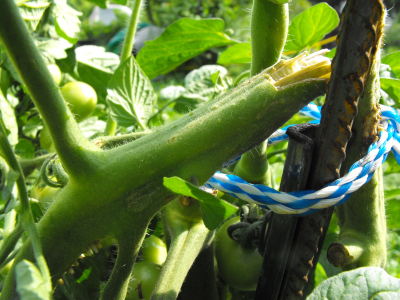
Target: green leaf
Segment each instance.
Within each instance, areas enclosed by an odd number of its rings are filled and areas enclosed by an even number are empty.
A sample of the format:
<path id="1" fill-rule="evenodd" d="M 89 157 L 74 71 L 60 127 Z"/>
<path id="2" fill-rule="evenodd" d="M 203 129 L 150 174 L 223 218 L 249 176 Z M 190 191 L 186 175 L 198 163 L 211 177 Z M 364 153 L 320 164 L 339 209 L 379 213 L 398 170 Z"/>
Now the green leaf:
<path id="1" fill-rule="evenodd" d="M 387 222 L 387 227 L 390 229 L 400 229 L 400 202 L 399 198 L 400 194 L 400 189 L 395 189 L 397 190 L 393 190 L 392 189 L 393 193 L 397 193 L 397 199 L 393 199 L 394 197 L 389 201 L 388 200 L 386 204 Z M 387 192 L 385 192 L 385 201 L 387 198 Z"/>
<path id="2" fill-rule="evenodd" d="M 182 86 L 176 86 L 172 85 L 165 88 L 160 91 L 160 97 L 165 100 L 173 100 L 178 98 L 182 96 L 186 91 L 186 89 Z"/>
<path id="3" fill-rule="evenodd" d="M 70 48 L 65 51 L 67 55 L 68 56 L 62 59 L 58 59 L 57 58 L 56 63 L 60 69 L 61 72 L 66 73 L 72 73 L 75 68 L 76 64 L 77 64 L 76 59 L 75 49 L 74 48 Z"/>
<path id="4" fill-rule="evenodd" d="M 9 103 L 4 97 L 1 91 L 0 92 L 0 115 L 1 121 L 6 131 L 7 137 L 11 145 L 11 146 L 15 146 L 18 142 L 18 127 L 16 119 L 14 112 L 14 110 Z"/>
<path id="5" fill-rule="evenodd" d="M 51 1 L 45 0 L 35 0 L 31 1 L 21 0 L 15 0 L 16 3 L 19 8 L 20 13 L 26 24 L 28 28 L 31 32 L 35 30 L 39 22 L 42 17 L 44 12 L 51 3 Z"/>
<path id="6" fill-rule="evenodd" d="M 327 279 L 328 279 L 328 277 L 323 267 L 320 263 L 317 263 L 316 269 L 315 270 L 314 285 L 315 287 L 319 285 L 321 283 Z"/>
<path id="7" fill-rule="evenodd" d="M 55 19 L 55 28 L 58 35 L 71 43 L 75 44 L 78 40 L 78 34 L 80 31 L 80 25 L 81 23 L 79 17 L 82 13 L 74 9 L 68 5 L 66 0 L 54 0 L 54 6 L 53 10 Z"/>
<path id="8" fill-rule="evenodd" d="M 336 53 L 336 47 L 332 49 L 330 51 L 324 55 L 325 56 L 331 59 L 333 59 Z"/>
<path id="9" fill-rule="evenodd" d="M 231 46 L 226 50 L 220 54 L 220 55 L 217 62 L 219 64 L 225 65 L 230 64 L 236 64 L 251 63 L 251 56 L 252 58 L 251 49 L 251 44 L 249 43 L 239 43 Z"/>
<path id="10" fill-rule="evenodd" d="M 27 300 L 45 300 L 50 299 L 49 294 L 46 290 L 45 286 L 45 282 L 36 266 L 32 263 L 26 260 L 23 260 L 17 264 L 15 269 L 16 275 L 16 289 L 22 299 Z"/>
<path id="11" fill-rule="evenodd" d="M 289 27 L 288 35 L 288 39 L 285 46 L 285 51 L 300 51 L 308 46 L 310 47 L 320 40 L 322 40 L 325 35 L 337 27 L 339 23 L 339 17 L 335 10 L 326 3 L 322 3 L 315 5 L 296 16 L 293 20 Z"/>
<path id="12" fill-rule="evenodd" d="M 90 45 L 88 46 L 82 46 L 75 49 L 76 56 L 77 62 L 81 62 L 101 68 L 105 70 L 111 71 L 112 73 L 119 67 L 120 60 L 118 55 L 110 52 L 106 52 L 104 47 Z"/>
<path id="13" fill-rule="evenodd" d="M 397 51 L 385 56 L 381 61 L 384 64 L 386 64 L 390 66 L 392 71 L 396 76 L 398 78 L 400 78 L 400 51 Z"/>
<path id="14" fill-rule="evenodd" d="M 144 128 L 146 123 L 151 115 L 156 97 L 154 90 L 150 81 L 139 66 L 133 56 L 132 56 L 121 64 L 115 72 L 108 84 L 108 92 L 107 101 L 110 107 L 111 118 L 121 126 L 128 127 L 137 124 Z"/>
<path id="15" fill-rule="evenodd" d="M 223 32 L 224 28 L 224 21 L 220 19 L 212 19 L 198 20 L 183 18 L 173 23 L 155 40 L 146 42 L 144 46 L 140 51 L 137 57 L 137 61 L 147 76 L 151 79 L 161 74 L 167 73 L 173 70 L 184 62 L 194 57 L 211 48 L 216 47 L 224 46 L 237 43 L 231 39 Z"/>
<path id="16" fill-rule="evenodd" d="M 223 220 L 227 219 L 230 216 L 235 213 L 238 209 L 237 207 L 206 192 L 202 190 L 190 183 L 178 177 L 174 177 L 168 178 L 164 177 L 163 182 L 165 187 L 175 193 L 178 194 L 191 197 L 196 199 L 200 201 L 202 213 L 203 220 L 205 225 L 209 230 L 213 230 L 217 228 Z"/>
<path id="17" fill-rule="evenodd" d="M 91 117 L 84 120 L 79 123 L 79 129 L 80 127 L 82 133 L 85 138 L 90 139 L 96 134 L 103 133 L 106 127 L 106 122 L 102 120 L 99 120 L 98 117 Z"/>
<path id="18" fill-rule="evenodd" d="M 47 64 L 54 64 L 56 59 L 62 59 L 67 58 L 66 48 L 67 50 L 73 46 L 71 43 L 61 39 L 57 40 L 48 38 L 38 38 L 34 40 L 37 47 L 42 56 Z"/>
<path id="19" fill-rule="evenodd" d="M 400 103 L 400 81 L 399 79 L 387 78 L 381 78 L 380 81 L 381 89 L 386 92 L 389 96 L 391 98 L 398 104 Z"/>
<path id="20" fill-rule="evenodd" d="M 26 139 L 21 138 L 15 147 L 15 154 L 22 158 L 29 159 L 30 159 L 34 158 L 35 154 L 35 148 L 32 144 L 32 142 Z"/>
<path id="21" fill-rule="evenodd" d="M 119 64 L 119 56 L 113 53 L 105 52 L 105 47 L 91 46 L 83 46 L 75 49 L 76 58 L 77 64 L 76 71 L 73 75 L 75 79 L 82 81 L 92 86 L 96 91 L 100 101 L 105 101 L 107 94 L 107 84 Z"/>
<path id="22" fill-rule="evenodd" d="M 315 288 L 311 295 L 306 299 L 311 300 L 316 300 L 327 299 L 331 300 L 342 299 L 397 299 L 400 297 L 400 280 L 389 275 L 382 268 L 372 267 L 365 267 L 342 273 L 329 279 L 328 279 Z"/>
<path id="23" fill-rule="evenodd" d="M 184 80 L 184 84 L 187 91 L 186 94 L 193 94 L 187 98 L 193 98 L 197 97 L 201 100 L 206 101 L 210 99 L 210 97 L 221 92 L 225 90 L 230 83 L 231 82 L 226 81 L 225 78 L 227 74 L 227 71 L 224 67 L 216 65 L 206 65 L 194 70 L 187 74 Z M 219 76 L 224 84 L 216 84 L 212 81 L 211 76 L 219 71 Z"/>

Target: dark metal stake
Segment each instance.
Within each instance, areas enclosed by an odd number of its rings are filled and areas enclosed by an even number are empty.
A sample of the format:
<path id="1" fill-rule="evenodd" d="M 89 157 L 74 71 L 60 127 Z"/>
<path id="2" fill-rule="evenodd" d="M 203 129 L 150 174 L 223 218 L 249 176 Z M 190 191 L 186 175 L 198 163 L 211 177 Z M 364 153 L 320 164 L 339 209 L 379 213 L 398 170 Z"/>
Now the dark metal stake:
<path id="1" fill-rule="evenodd" d="M 283 215 L 272 213 L 268 228 L 265 232 L 264 239 L 265 243 L 260 244 L 260 253 L 264 252 L 263 257 L 263 265 L 256 292 L 255 300 L 268 299 L 274 300 L 278 298 L 287 263 L 291 250 L 292 243 L 299 218 L 291 215 Z M 318 126 L 313 124 L 301 124 L 288 129 L 289 142 L 286 159 L 281 182 L 280 191 L 289 192 L 305 189 L 312 159 L 312 155 L 314 146 L 315 133 Z"/>

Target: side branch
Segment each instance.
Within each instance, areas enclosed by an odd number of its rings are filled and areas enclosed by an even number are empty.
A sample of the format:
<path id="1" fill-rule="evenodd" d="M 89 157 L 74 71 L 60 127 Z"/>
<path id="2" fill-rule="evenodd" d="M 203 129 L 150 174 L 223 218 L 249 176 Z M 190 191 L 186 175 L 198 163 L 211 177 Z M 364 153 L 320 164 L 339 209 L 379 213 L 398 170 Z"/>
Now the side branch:
<path id="1" fill-rule="evenodd" d="M 84 138 L 80 131 L 78 126 L 69 110 L 44 61 L 36 47 L 16 5 L 13 0 L 5 0 L 0 2 L 0 39 L 4 46 L 6 51 L 33 100 L 49 130 L 58 154 L 65 168 L 70 175 L 90 169 L 88 164 L 86 155 L 88 150 L 95 151 L 99 151 L 98 148 Z"/>

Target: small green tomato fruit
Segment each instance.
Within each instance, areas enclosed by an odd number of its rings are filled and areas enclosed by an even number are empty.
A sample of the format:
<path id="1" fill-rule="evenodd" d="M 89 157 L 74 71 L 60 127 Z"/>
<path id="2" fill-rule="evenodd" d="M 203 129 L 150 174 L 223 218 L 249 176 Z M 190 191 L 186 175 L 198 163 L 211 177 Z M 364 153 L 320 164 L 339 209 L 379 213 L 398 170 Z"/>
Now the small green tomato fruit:
<path id="1" fill-rule="evenodd" d="M 130 300 L 149 299 L 154 289 L 160 274 L 161 270 L 161 266 L 158 265 L 151 262 L 143 261 L 144 262 L 139 262 L 134 265 L 131 275 L 131 280 L 129 284 L 128 292 L 125 300 Z"/>
<path id="2" fill-rule="evenodd" d="M 167 255 L 167 251 L 165 243 L 159 238 L 157 236 L 151 235 L 144 240 L 142 247 L 142 260 L 152 262 L 156 264 L 161 265 L 165 262 Z"/>
<path id="3" fill-rule="evenodd" d="M 224 281 L 231 286 L 239 290 L 248 291 L 256 290 L 259 276 L 261 271 L 262 261 L 263 259 L 257 248 L 251 249 L 245 249 L 237 242 L 230 238 L 227 232 L 227 228 L 231 225 L 240 221 L 240 217 L 234 217 L 223 224 L 215 236 L 215 257 L 219 274 Z"/>
<path id="4" fill-rule="evenodd" d="M 79 122 L 88 117 L 94 110 L 96 106 L 97 102 L 97 95 L 94 89 L 89 85 L 83 82 L 69 82 L 62 87 L 61 90 L 62 95 L 68 104 L 71 111 L 74 115 L 76 120 Z"/>

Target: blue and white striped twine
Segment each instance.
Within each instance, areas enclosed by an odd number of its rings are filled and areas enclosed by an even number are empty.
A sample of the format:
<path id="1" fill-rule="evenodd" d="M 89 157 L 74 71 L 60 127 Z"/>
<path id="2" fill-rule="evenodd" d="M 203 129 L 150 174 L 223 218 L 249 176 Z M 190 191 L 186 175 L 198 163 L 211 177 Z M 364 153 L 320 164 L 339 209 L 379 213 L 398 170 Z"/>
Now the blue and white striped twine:
<path id="1" fill-rule="evenodd" d="M 240 199 L 266 207 L 279 214 L 286 214 L 307 215 L 324 208 L 341 204 L 348 200 L 351 195 L 371 179 L 375 170 L 379 168 L 386 159 L 388 155 L 389 151 L 393 151 L 396 160 L 400 165 L 400 118 L 396 110 L 388 106 L 381 105 L 380 109 L 382 116 L 381 125 L 384 130 L 380 131 L 379 140 L 370 145 L 366 156 L 353 164 L 348 174 L 327 185 L 320 190 L 297 191 L 289 193 L 280 192 L 266 186 L 259 184 L 251 184 L 237 176 L 233 175 L 228 175 L 217 172 L 213 176 L 204 186 L 222 191 Z M 310 103 L 299 112 L 304 115 L 316 119 L 310 123 L 319 123 L 321 116 L 321 108 L 312 103 Z M 287 128 L 295 125 L 289 125 L 273 133 L 268 140 L 268 145 L 274 145 L 288 139 L 286 132 Z"/>

